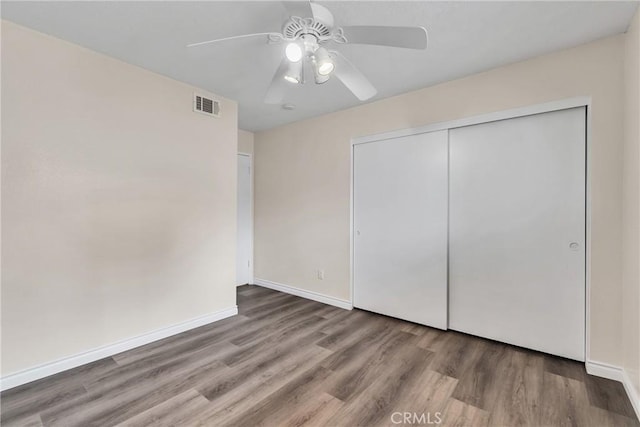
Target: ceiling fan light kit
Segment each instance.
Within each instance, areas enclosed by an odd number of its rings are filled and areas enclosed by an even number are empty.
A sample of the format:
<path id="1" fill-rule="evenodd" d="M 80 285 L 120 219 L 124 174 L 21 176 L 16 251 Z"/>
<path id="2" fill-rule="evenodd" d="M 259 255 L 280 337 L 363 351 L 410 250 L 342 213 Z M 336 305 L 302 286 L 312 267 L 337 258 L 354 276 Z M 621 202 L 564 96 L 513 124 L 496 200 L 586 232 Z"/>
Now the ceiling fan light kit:
<path id="1" fill-rule="evenodd" d="M 312 66 L 314 71 L 314 75 L 315 83 L 317 84 L 321 84 L 325 83 L 330 79 L 331 75 L 331 73 L 326 74 L 322 74 L 319 72 L 319 68 L 315 62 Z"/>
<path id="2" fill-rule="evenodd" d="M 294 42 L 290 42 L 287 46 L 285 50 L 285 54 L 288 60 L 292 62 L 297 62 L 301 60 L 303 56 L 303 52 L 302 49 L 298 43 Z"/>
<path id="3" fill-rule="evenodd" d="M 295 84 L 304 84 L 304 61 L 310 62 L 311 66 L 313 67 L 316 83 L 321 84 L 329 80 L 330 76 L 334 69 L 334 63 L 327 50 L 319 45 L 317 37 L 312 34 L 304 33 L 296 34 L 299 39 L 288 43 L 285 49 L 285 56 L 290 63 L 288 71 L 283 77 L 287 82 Z"/>
<path id="4" fill-rule="evenodd" d="M 284 77 L 285 80 L 291 83 L 298 84 L 304 84 L 304 79 L 303 62 L 299 60 L 297 61 L 289 63 L 288 69 Z"/>
<path id="5" fill-rule="evenodd" d="M 313 59 L 317 69 L 319 75 L 326 76 L 332 73 L 335 67 L 333 61 L 330 57 L 328 52 L 324 47 L 320 47 L 315 51 Z"/>
<path id="6" fill-rule="evenodd" d="M 324 83 L 334 76 L 362 102 L 376 96 L 377 90 L 356 67 L 337 51 L 328 51 L 323 45 L 332 42 L 338 44 L 363 44 L 424 50 L 427 46 L 427 31 L 422 27 L 358 26 L 335 27 L 333 15 L 326 7 L 308 1 L 285 1 L 281 3 L 289 10 L 290 17 L 282 27 L 282 33 L 258 33 L 228 37 L 190 44 L 186 47 L 194 47 L 246 37 L 267 37 L 269 44 L 286 42 L 283 58 L 274 76 L 265 96 L 264 102 L 270 104 L 282 104 L 288 83 L 305 84 L 304 74 L 305 62 L 313 68 L 316 85 Z"/>

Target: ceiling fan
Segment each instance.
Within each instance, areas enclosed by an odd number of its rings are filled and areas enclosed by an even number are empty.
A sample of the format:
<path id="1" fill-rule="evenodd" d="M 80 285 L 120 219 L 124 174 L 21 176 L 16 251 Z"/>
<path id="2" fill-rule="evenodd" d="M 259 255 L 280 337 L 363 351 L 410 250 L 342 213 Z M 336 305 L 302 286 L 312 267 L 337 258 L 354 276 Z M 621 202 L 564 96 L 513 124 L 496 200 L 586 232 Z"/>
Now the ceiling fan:
<path id="1" fill-rule="evenodd" d="M 266 37 L 269 44 L 286 43 L 282 61 L 275 74 L 263 102 L 270 104 L 280 104 L 283 100 L 288 84 L 305 84 L 305 74 L 312 73 L 316 84 L 325 83 L 333 76 L 342 82 L 359 100 L 364 101 L 376 95 L 377 91 L 369 81 L 350 61 L 337 51 L 326 48 L 341 44 L 364 44 L 415 49 L 427 49 L 427 30 L 421 27 L 377 26 L 349 26 L 335 27 L 333 15 L 327 8 L 310 1 L 282 1 L 290 16 L 282 27 L 282 32 L 259 33 L 239 35 L 189 44 L 187 47 L 192 48 L 235 39 L 251 37 Z"/>

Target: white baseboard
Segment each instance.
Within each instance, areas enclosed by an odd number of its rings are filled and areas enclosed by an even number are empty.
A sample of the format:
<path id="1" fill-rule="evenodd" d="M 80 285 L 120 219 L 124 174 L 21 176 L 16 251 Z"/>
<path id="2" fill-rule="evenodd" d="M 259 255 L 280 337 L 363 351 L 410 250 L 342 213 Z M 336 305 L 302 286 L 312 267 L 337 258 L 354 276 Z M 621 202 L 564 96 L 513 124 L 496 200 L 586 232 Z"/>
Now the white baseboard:
<path id="1" fill-rule="evenodd" d="M 340 299 L 314 292 L 267 280 L 255 278 L 254 283 L 257 285 L 308 299 L 335 306 L 340 308 L 350 310 L 354 308 L 350 301 Z"/>
<path id="2" fill-rule="evenodd" d="M 634 386 L 626 371 L 622 369 L 623 377 L 622 383 L 634 409 L 637 417 L 640 419 L 640 394 L 638 390 Z"/>
<path id="3" fill-rule="evenodd" d="M 590 360 L 587 360 L 585 363 L 587 373 L 591 375 L 609 379 L 621 382 L 623 381 L 623 373 L 622 368 L 604 363 Z"/>
<path id="4" fill-rule="evenodd" d="M 45 377 L 95 361 L 174 335 L 238 314 L 237 305 L 229 308 L 173 325 L 159 329 L 137 336 L 71 356 L 20 371 L 0 378 L 0 391 L 2 391 L 40 379 Z"/>
<path id="5" fill-rule="evenodd" d="M 592 375 L 617 381 L 622 383 L 637 416 L 640 420 L 640 395 L 634 386 L 626 371 L 623 368 L 596 361 L 587 361 L 585 364 L 587 373 Z"/>

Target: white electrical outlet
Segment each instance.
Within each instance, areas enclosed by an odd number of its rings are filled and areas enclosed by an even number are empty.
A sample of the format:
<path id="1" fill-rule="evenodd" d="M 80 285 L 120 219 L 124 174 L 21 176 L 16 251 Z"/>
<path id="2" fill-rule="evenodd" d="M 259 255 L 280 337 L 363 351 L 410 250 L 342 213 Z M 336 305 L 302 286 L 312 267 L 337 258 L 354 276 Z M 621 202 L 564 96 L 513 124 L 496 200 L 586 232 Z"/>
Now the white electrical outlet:
<path id="1" fill-rule="evenodd" d="M 324 270 L 320 269 L 318 269 L 317 272 L 317 277 L 319 280 L 323 280 L 324 278 Z"/>

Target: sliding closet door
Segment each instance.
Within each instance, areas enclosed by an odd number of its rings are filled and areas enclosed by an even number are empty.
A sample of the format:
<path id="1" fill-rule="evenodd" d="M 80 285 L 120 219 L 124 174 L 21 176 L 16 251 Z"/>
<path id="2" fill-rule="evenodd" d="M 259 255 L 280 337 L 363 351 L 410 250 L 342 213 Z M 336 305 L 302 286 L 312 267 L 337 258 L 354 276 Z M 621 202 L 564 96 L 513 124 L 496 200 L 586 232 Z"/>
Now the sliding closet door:
<path id="1" fill-rule="evenodd" d="M 570 109 L 450 130 L 450 328 L 477 335 L 578 360 L 584 360 L 585 326 L 585 108 Z"/>
<path id="2" fill-rule="evenodd" d="M 354 302 L 356 307 L 423 324 L 445 329 L 447 325 L 447 208 L 448 189 L 447 162 L 447 131 L 436 132 L 356 145 L 354 151 Z"/>

